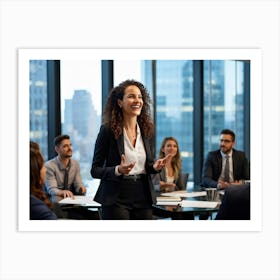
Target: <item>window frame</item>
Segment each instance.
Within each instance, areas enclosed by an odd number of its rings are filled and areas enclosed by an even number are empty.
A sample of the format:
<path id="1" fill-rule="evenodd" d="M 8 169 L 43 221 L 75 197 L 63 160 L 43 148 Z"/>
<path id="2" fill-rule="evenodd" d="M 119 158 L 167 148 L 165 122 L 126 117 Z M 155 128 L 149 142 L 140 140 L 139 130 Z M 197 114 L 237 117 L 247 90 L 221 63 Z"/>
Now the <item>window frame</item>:
<path id="1" fill-rule="evenodd" d="M 203 91 L 203 60 L 193 60 L 193 76 L 194 80 L 193 87 L 193 104 L 194 108 L 193 112 L 193 151 L 195 156 L 193 158 L 193 179 L 195 184 L 199 184 L 201 181 L 201 173 L 204 159 L 203 136 L 203 118 L 204 114 Z M 61 127 L 60 74 L 60 60 L 47 60 L 47 85 L 48 97 L 47 101 L 48 115 L 48 157 L 51 158 L 56 156 L 53 146 L 53 140 L 57 135 L 61 134 L 62 127 Z M 250 159 L 250 62 L 246 61 L 244 61 L 244 143 L 244 151 L 248 159 Z M 102 68 L 101 72 L 102 78 L 102 112 L 103 112 L 107 96 L 113 86 L 114 70 L 114 64 L 113 60 L 102 60 Z M 156 101 L 156 73 L 155 60 L 152 60 L 152 72 L 153 100 Z M 156 103 L 153 101 L 153 108 L 152 108 L 154 120 L 156 121 L 155 115 L 156 111 Z"/>

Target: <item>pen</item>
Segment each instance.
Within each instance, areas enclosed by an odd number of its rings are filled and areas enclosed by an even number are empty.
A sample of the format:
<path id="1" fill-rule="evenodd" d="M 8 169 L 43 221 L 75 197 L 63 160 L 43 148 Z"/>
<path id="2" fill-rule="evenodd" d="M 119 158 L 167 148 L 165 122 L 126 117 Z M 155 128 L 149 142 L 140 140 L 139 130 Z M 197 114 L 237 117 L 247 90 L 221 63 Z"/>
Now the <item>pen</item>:
<path id="1" fill-rule="evenodd" d="M 181 206 L 179 202 L 175 208 L 173 208 L 173 211 L 178 211 L 179 210 Z"/>

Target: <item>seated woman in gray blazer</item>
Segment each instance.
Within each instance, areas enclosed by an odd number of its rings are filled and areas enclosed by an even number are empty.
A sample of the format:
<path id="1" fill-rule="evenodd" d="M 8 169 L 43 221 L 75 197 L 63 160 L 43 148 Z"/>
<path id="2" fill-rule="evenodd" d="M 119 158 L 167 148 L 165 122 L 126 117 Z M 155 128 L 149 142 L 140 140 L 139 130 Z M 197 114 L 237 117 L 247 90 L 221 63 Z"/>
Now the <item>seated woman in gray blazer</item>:
<path id="1" fill-rule="evenodd" d="M 161 172 L 156 174 L 152 174 L 152 180 L 154 185 L 155 191 L 160 192 L 168 192 L 186 189 L 186 179 L 183 178 L 181 170 L 181 157 L 178 142 L 174 137 L 165 137 L 162 142 L 159 153 L 159 158 L 164 158 L 171 153 L 170 159 L 166 163 L 165 168 L 162 168 Z"/>

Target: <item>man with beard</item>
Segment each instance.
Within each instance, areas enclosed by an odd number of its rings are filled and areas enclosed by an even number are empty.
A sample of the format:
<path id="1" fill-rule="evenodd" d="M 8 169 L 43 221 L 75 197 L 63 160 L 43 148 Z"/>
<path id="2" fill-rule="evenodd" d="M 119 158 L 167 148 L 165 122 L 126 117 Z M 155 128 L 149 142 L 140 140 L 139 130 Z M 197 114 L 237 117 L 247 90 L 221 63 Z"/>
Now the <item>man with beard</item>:
<path id="1" fill-rule="evenodd" d="M 62 199 L 68 197 L 72 197 L 76 193 L 85 194 L 86 189 L 83 185 L 82 180 L 80 174 L 80 168 L 79 164 L 75 159 L 71 159 L 73 151 L 72 146 L 69 135 L 59 135 L 54 139 L 55 149 L 58 155 L 54 158 L 46 162 L 47 173 L 46 184 L 46 188 L 53 202 L 57 202 Z"/>
<path id="2" fill-rule="evenodd" d="M 86 189 L 82 181 L 80 173 L 80 166 L 77 160 L 71 159 L 73 151 L 71 141 L 69 135 L 58 135 L 54 140 L 55 150 L 58 155 L 54 158 L 47 161 L 45 165 L 47 169 L 46 177 L 45 188 L 47 192 L 55 206 L 54 210 L 59 218 L 84 219 L 92 219 L 91 211 L 87 211 L 87 209 L 80 208 L 76 208 L 62 209 L 58 203 L 61 199 L 68 197 L 72 197 L 76 194 L 83 195 L 86 193 Z"/>
<path id="3" fill-rule="evenodd" d="M 248 161 L 246 157 L 244 152 L 233 149 L 235 142 L 235 133 L 228 129 L 223 129 L 220 134 L 220 149 L 218 150 L 209 152 L 204 163 L 202 174 L 202 183 L 203 187 L 209 188 L 208 187 L 220 189 L 224 189 L 231 185 L 239 185 L 243 184 L 243 180 L 250 180 L 250 175 Z"/>

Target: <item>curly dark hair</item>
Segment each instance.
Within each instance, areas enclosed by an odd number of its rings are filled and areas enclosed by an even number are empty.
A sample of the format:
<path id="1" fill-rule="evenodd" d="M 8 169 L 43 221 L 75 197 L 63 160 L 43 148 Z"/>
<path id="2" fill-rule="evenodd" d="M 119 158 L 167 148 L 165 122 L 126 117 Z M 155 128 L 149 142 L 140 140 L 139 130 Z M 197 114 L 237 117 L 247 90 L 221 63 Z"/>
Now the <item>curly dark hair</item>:
<path id="1" fill-rule="evenodd" d="M 40 150 L 40 148 L 38 144 L 34 142 L 30 141 L 30 193 L 41 200 L 50 208 L 51 208 L 52 204 L 43 190 L 43 186 L 44 182 L 42 182 L 40 174 L 40 170 L 41 170 L 44 164 L 44 159 Z"/>
<path id="2" fill-rule="evenodd" d="M 152 137 L 154 134 L 154 125 L 151 118 L 150 109 L 151 100 L 147 90 L 143 84 L 135 80 L 125 80 L 111 90 L 108 96 L 103 115 L 103 124 L 110 127 L 116 139 L 123 133 L 123 125 L 124 127 L 123 118 L 123 114 L 121 109 L 118 105 L 118 100 L 122 100 L 124 96 L 124 92 L 127 87 L 133 85 L 138 87 L 142 95 L 143 102 L 143 106 L 141 112 L 141 114 L 137 117 L 137 121 L 141 130 L 141 133 L 146 137 Z"/>

